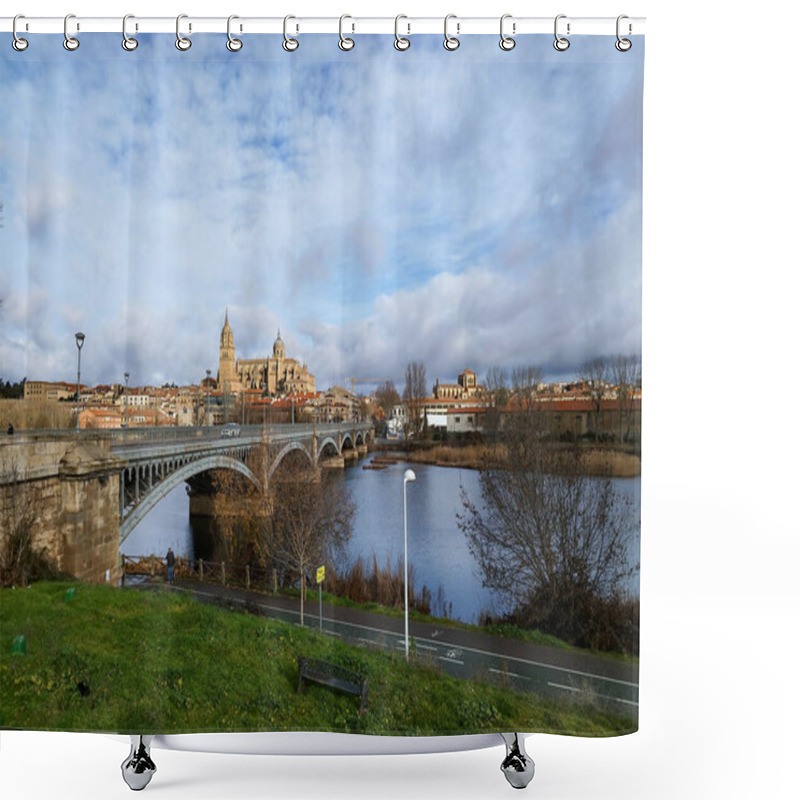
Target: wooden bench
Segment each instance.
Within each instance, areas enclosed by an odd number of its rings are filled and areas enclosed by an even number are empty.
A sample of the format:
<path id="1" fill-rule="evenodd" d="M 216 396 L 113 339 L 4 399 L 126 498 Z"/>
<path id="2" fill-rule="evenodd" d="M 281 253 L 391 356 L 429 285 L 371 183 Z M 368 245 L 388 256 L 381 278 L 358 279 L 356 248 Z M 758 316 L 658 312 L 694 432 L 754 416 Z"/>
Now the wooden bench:
<path id="1" fill-rule="evenodd" d="M 304 682 L 310 681 L 361 697 L 359 712 L 359 716 L 365 713 L 368 698 L 369 688 L 368 677 L 332 663 L 305 657 L 298 657 L 299 678 L 297 692 L 301 693 L 304 688 Z"/>

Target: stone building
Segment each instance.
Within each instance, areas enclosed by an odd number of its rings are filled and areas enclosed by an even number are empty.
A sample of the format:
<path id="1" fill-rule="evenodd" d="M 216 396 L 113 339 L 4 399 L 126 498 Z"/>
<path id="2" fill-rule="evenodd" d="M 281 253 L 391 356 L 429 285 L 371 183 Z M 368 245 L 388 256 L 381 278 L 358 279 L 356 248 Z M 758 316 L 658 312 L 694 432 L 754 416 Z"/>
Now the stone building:
<path id="1" fill-rule="evenodd" d="M 296 359 L 287 357 L 284 344 L 279 331 L 273 346 L 272 355 L 266 358 L 246 359 L 236 358 L 233 334 L 226 311 L 225 322 L 220 335 L 220 354 L 218 378 L 218 388 L 225 393 L 238 393 L 250 389 L 258 390 L 265 388 L 268 394 L 315 393 L 315 376 L 309 372 L 307 366 Z"/>
<path id="2" fill-rule="evenodd" d="M 442 383 L 437 379 L 436 383 L 433 388 L 433 398 L 437 400 L 454 399 L 463 399 L 477 397 L 483 393 L 484 387 L 478 384 L 476 373 L 470 369 L 465 369 L 458 377 L 458 382 L 454 384 Z"/>

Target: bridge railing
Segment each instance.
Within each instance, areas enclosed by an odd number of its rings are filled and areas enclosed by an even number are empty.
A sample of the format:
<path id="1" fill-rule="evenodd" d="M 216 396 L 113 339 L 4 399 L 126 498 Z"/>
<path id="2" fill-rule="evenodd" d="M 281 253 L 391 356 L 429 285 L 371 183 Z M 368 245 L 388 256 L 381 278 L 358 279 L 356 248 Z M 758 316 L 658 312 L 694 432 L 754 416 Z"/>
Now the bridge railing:
<path id="1" fill-rule="evenodd" d="M 264 433 L 270 438 L 277 438 L 295 436 L 310 436 L 316 431 L 318 435 L 341 431 L 346 432 L 354 428 L 366 428 L 368 423 L 320 423 L 316 425 L 312 423 L 293 424 L 253 425 L 238 426 L 239 436 L 223 437 L 224 426 L 198 427 L 168 427 L 113 429 L 97 431 L 98 436 L 122 443 L 169 441 L 218 440 L 222 438 L 228 438 L 232 441 L 242 437 L 248 438 L 259 437 Z"/>
<path id="2" fill-rule="evenodd" d="M 200 559 L 187 559 L 183 557 L 175 557 L 174 578 L 250 589 L 254 588 L 277 593 L 278 587 L 278 578 L 276 570 L 251 565 L 235 564 L 228 562 L 217 562 Z M 122 584 L 125 585 L 126 577 L 166 578 L 167 574 L 166 558 L 154 555 L 145 556 L 139 555 L 122 555 Z"/>
<path id="3" fill-rule="evenodd" d="M 309 437 L 315 433 L 319 436 L 329 436 L 339 432 L 345 433 L 355 429 L 363 430 L 372 427 L 369 421 L 348 421 L 340 423 L 311 423 L 259 425 L 249 425 L 239 426 L 238 436 L 223 436 L 224 426 L 181 427 L 173 426 L 144 427 L 82 430 L 78 432 L 73 429 L 43 430 L 19 430 L 13 437 L 0 437 L 0 442 L 52 440 L 72 440 L 78 437 L 88 437 L 110 441 L 113 448 L 125 448 L 126 444 L 136 445 L 222 441 L 234 443 L 241 438 L 252 440 L 264 436 L 275 442 L 296 437 Z"/>

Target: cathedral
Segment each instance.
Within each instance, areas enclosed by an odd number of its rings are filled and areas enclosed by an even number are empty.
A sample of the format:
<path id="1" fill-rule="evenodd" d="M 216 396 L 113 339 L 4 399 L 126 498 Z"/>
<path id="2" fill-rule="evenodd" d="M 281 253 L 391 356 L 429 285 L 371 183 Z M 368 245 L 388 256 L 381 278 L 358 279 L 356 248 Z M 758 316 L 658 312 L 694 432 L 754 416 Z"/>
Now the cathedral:
<path id="1" fill-rule="evenodd" d="M 220 337 L 220 349 L 218 379 L 218 386 L 222 391 L 235 393 L 251 389 L 264 389 L 271 395 L 315 392 L 315 379 L 306 366 L 295 359 L 286 357 L 285 347 L 279 331 L 274 343 L 271 357 L 256 359 L 236 359 L 233 333 L 228 320 L 228 314 L 226 309 L 225 321 Z"/>

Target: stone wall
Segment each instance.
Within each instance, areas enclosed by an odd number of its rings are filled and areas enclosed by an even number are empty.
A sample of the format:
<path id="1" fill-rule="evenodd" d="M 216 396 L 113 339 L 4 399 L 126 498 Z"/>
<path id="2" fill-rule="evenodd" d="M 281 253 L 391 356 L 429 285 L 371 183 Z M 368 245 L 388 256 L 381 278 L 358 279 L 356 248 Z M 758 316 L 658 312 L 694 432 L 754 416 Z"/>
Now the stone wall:
<path id="1" fill-rule="evenodd" d="M 47 559 L 63 570 L 63 550 L 61 538 L 59 534 L 60 522 L 61 486 L 58 477 L 24 483 L 5 483 L 0 486 L 0 547 L 6 549 L 6 538 L 25 516 L 33 519 L 32 541 L 35 548 L 45 550 Z"/>
<path id="2" fill-rule="evenodd" d="M 0 446 L 0 547 L 4 547 L 15 520 L 27 511 L 32 513 L 32 543 L 35 548 L 46 550 L 48 558 L 61 570 L 89 582 L 116 582 L 119 575 L 119 474 L 124 462 L 109 453 L 109 441 L 83 435 L 66 435 L 44 441 L 34 436 L 16 435 L 4 440 Z"/>

